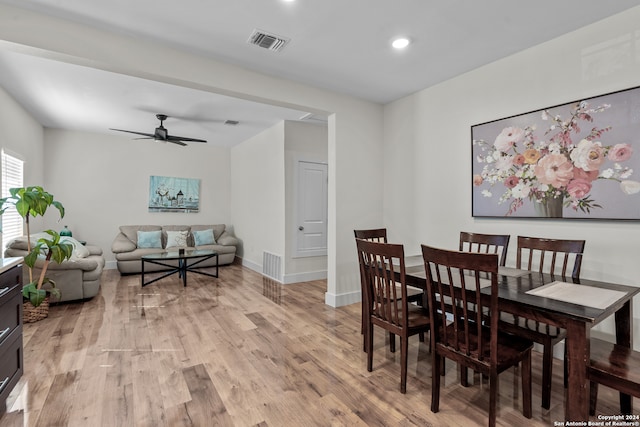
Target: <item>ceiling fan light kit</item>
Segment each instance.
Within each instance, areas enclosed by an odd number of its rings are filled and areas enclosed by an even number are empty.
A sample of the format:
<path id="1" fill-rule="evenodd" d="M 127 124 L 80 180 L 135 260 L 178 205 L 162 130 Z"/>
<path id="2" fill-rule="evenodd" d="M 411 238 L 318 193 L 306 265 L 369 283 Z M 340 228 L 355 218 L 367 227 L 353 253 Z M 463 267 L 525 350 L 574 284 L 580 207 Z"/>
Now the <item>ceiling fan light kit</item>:
<path id="1" fill-rule="evenodd" d="M 152 139 L 156 141 L 169 142 L 182 146 L 187 146 L 186 142 L 197 142 L 206 143 L 206 140 L 193 138 L 170 135 L 167 129 L 163 126 L 163 122 L 170 116 L 163 114 L 156 114 L 156 118 L 160 121 L 160 125 L 155 130 L 153 134 L 128 130 L 109 128 L 112 130 L 129 133 L 143 136 L 143 138 L 135 138 L 138 139 Z"/>

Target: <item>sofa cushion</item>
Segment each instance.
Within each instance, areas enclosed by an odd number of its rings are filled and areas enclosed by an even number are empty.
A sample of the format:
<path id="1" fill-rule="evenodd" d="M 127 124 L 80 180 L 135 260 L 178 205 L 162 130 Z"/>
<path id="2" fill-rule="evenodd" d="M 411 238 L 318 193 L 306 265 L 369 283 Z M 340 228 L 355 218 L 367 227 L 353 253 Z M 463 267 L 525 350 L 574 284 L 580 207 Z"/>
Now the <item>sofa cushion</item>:
<path id="1" fill-rule="evenodd" d="M 215 245 L 208 245 L 198 246 L 197 249 L 200 250 L 212 250 L 218 252 L 219 255 L 231 253 L 235 253 L 236 251 L 236 247 L 234 246 L 224 246 L 217 244 L 213 244 Z"/>
<path id="2" fill-rule="evenodd" d="M 120 232 L 116 237 L 112 243 L 111 251 L 115 254 L 133 251 L 137 249 L 136 243 L 128 238 L 124 233 Z M 137 235 L 136 238 L 137 241 Z"/>
<path id="3" fill-rule="evenodd" d="M 137 231 L 151 231 L 162 230 L 162 226 L 152 225 L 127 225 L 125 226 L 120 226 L 119 228 L 122 233 L 133 243 L 137 244 Z"/>
<path id="4" fill-rule="evenodd" d="M 140 229 L 137 233 L 137 247 L 142 248 L 162 248 L 161 230 L 153 231 L 140 231 Z"/>
<path id="5" fill-rule="evenodd" d="M 193 231 L 194 244 L 195 246 L 210 245 L 216 244 L 213 229 L 208 229 L 204 230 L 197 230 Z"/>
<path id="6" fill-rule="evenodd" d="M 226 226 L 225 224 L 218 224 L 214 225 L 208 224 L 210 225 L 194 225 L 190 226 L 192 234 L 195 231 L 201 231 L 209 229 L 213 229 L 214 235 L 214 239 L 216 242 L 225 230 Z"/>
<path id="7" fill-rule="evenodd" d="M 176 231 L 168 230 L 166 232 L 167 236 L 165 248 L 178 247 L 187 247 L 187 240 L 189 232 L 185 230 L 183 231 Z"/>
<path id="8" fill-rule="evenodd" d="M 66 236 L 61 236 L 59 241 L 71 244 L 73 247 L 72 258 L 85 258 L 90 255 L 89 250 L 74 238 Z M 11 241 L 7 246 L 9 248 L 26 251 L 28 251 L 27 238 L 26 236 L 21 236 Z M 31 245 L 34 246 L 40 238 L 51 239 L 50 235 L 46 233 L 36 233 L 31 235 Z"/>

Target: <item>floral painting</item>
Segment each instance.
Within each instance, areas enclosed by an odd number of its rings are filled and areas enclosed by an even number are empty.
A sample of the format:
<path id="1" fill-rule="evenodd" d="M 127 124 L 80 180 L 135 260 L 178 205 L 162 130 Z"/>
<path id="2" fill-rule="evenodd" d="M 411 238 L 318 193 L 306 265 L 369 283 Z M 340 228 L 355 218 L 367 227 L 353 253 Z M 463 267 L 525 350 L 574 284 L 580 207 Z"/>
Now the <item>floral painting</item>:
<path id="1" fill-rule="evenodd" d="M 640 88 L 634 88 L 544 109 L 487 123 L 472 126 L 472 214 L 477 217 L 520 217 L 618 219 L 640 220 Z"/>
<path id="2" fill-rule="evenodd" d="M 173 212 L 194 213 L 199 211 L 199 199 L 200 179 L 168 177 L 162 176 L 150 176 L 149 195 L 149 201 L 148 206 L 149 212 Z"/>

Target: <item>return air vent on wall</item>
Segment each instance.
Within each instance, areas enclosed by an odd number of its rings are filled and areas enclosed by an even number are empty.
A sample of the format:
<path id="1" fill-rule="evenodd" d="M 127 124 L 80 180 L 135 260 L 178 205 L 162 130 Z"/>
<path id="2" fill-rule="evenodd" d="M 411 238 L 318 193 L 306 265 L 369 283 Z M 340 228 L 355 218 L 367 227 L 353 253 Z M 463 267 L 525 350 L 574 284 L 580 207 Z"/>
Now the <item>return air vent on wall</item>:
<path id="1" fill-rule="evenodd" d="M 257 29 L 254 29 L 253 33 L 252 33 L 247 42 L 247 43 L 252 44 L 269 50 L 276 51 L 281 51 L 290 40 L 290 39 L 283 37 Z"/>
<path id="2" fill-rule="evenodd" d="M 266 276 L 276 280 L 282 283 L 282 261 L 281 256 L 265 251 L 263 253 L 263 264 L 262 273 Z"/>

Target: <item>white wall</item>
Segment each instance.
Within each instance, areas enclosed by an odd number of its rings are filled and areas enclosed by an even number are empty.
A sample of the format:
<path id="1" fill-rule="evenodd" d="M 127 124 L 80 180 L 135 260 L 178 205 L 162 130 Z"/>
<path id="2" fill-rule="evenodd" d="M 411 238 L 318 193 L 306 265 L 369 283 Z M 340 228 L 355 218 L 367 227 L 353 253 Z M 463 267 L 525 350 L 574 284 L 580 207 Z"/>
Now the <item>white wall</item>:
<path id="1" fill-rule="evenodd" d="M 301 160 L 326 163 L 328 159 L 328 131 L 326 125 L 289 121 L 285 121 L 285 197 L 286 209 L 285 232 L 285 283 L 289 283 L 326 277 L 327 265 L 327 256 L 306 257 L 300 258 L 293 257 L 294 243 L 298 233 L 297 229 L 298 225 L 295 213 L 297 207 L 293 205 L 297 199 L 296 194 L 296 163 Z"/>
<path id="2" fill-rule="evenodd" d="M 204 144 L 194 144 L 187 147 L 147 140 L 133 140 L 128 137 L 50 129 L 45 129 L 46 187 L 65 206 L 66 214 L 61 223 L 48 222 L 47 228 L 61 229 L 66 223 L 75 237 L 102 248 L 109 267 L 114 268 L 114 256 L 110 249 L 120 225 L 153 224 L 160 225 L 233 224 L 230 214 L 230 152 L 228 148 L 219 148 Z M 149 180 L 150 175 L 200 179 L 200 211 L 196 213 L 149 213 L 148 208 Z"/>
<path id="3" fill-rule="evenodd" d="M 418 252 L 420 243 L 451 248 L 457 248 L 459 230 L 492 233 L 504 233 L 576 239 L 587 239 L 581 277 L 640 286 L 640 268 L 638 263 L 640 228 L 639 222 L 499 219 L 471 218 L 471 144 L 470 129 L 472 125 L 604 93 L 640 85 L 640 6 L 567 35 L 509 57 L 387 105 L 385 109 L 385 197 L 384 222 L 393 237 L 399 238 L 409 246 L 408 252 Z M 640 311 L 635 309 L 635 346 L 640 346 Z M 509 252 L 511 266 L 515 261 L 515 245 Z M 611 323 L 600 326 L 602 330 L 612 332 Z M 640 195 L 634 195 L 635 200 L 640 204 Z"/>
<path id="4" fill-rule="evenodd" d="M 43 185 L 43 128 L 0 86 L 0 148 L 6 150 L 8 154 L 16 156 L 24 161 L 24 186 Z M 30 225 L 35 228 L 42 227 L 43 219 L 39 217 L 30 220 Z M 56 208 L 45 216 L 55 218 L 58 214 Z"/>
<path id="5" fill-rule="evenodd" d="M 237 234 L 243 241 L 242 247 L 238 254 L 245 265 L 257 271 L 262 271 L 263 250 L 284 258 L 285 248 L 285 211 L 284 140 L 284 122 L 280 123 L 231 149 L 231 213 Z"/>

